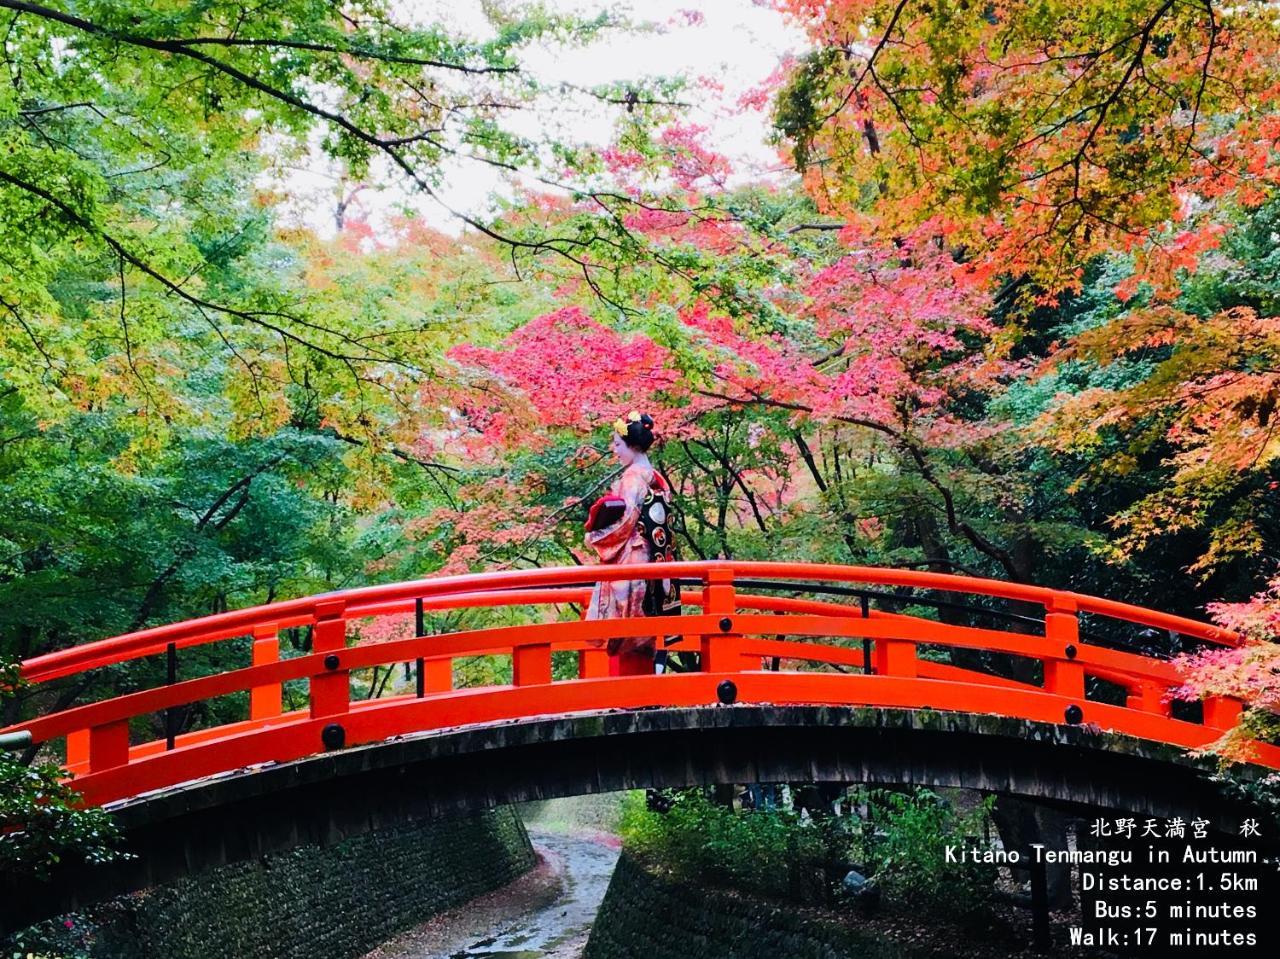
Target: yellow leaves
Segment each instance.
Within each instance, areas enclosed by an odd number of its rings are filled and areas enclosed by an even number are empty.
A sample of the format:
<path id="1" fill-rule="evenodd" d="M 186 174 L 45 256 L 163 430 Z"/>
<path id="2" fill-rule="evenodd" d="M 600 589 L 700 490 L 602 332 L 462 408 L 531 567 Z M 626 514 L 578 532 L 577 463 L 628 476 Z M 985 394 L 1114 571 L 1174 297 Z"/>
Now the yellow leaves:
<path id="1" fill-rule="evenodd" d="M 1196 528 L 1203 521 L 1203 504 L 1198 504 L 1194 499 L 1180 496 L 1168 490 L 1162 490 L 1140 500 L 1130 508 L 1113 517 L 1111 524 L 1120 533 L 1111 544 L 1116 556 L 1124 559 L 1151 546 L 1161 538 L 1178 531 Z"/>
<path id="2" fill-rule="evenodd" d="M 804 182 L 818 200 L 839 212 L 869 207 L 902 232 L 941 212 L 972 222 L 997 213 L 1004 230 L 969 248 L 971 259 L 991 258 L 1010 273 L 1027 272 L 1052 291 L 1077 283 L 1079 265 L 1103 250 L 1130 248 L 1154 252 L 1139 264 L 1159 292 L 1175 289 L 1175 271 L 1191 265 L 1213 242 L 1192 232 L 1166 244 L 1160 234 L 1183 215 L 1182 197 L 1238 194 L 1248 202 L 1275 139 L 1258 134 L 1274 106 L 1280 59 L 1280 24 L 1272 15 L 1221 15 L 1202 5 L 1116 4 L 1108 0 L 1046 5 L 1038 0 L 1011 0 L 988 18 L 977 4 L 963 12 L 934 3 L 869 0 L 852 5 L 824 5 L 803 21 L 820 50 L 848 50 L 848 39 L 870 20 L 877 24 L 848 56 L 830 59 L 806 87 L 810 121 L 799 134 L 811 158 Z M 1221 142 L 1239 143 L 1240 160 L 1212 155 Z M 784 6 L 809 9 L 804 0 L 789 0 Z M 1215 82 L 1205 86 L 1202 78 L 1211 65 Z"/>
<path id="3" fill-rule="evenodd" d="M 281 387 L 287 380 L 287 370 L 283 361 L 268 354 L 247 357 L 242 353 L 243 363 L 239 369 L 234 369 L 229 375 L 225 393 L 232 415 L 227 429 L 232 439 L 243 439 L 257 435 L 268 435 L 288 423 L 291 415 L 290 405 Z"/>
<path id="4" fill-rule="evenodd" d="M 1108 472 L 1118 477 L 1127 476 L 1137 472 L 1139 468 L 1138 458 L 1128 453 L 1121 453 L 1108 458 Z"/>
<path id="5" fill-rule="evenodd" d="M 355 482 L 350 497 L 350 507 L 357 512 L 372 512 L 389 505 L 392 486 L 394 478 L 389 459 L 384 455 L 351 451 L 346 454 L 343 461 L 352 469 Z"/>
<path id="6" fill-rule="evenodd" d="M 145 428 L 133 434 L 127 447 L 111 461 L 114 468 L 122 474 L 141 474 L 147 469 L 148 465 L 165 452 L 171 439 L 171 432 L 165 424 L 155 424 L 155 428 Z"/>
<path id="7" fill-rule="evenodd" d="M 1054 365 L 1068 359 L 1087 359 L 1104 366 L 1125 355 L 1152 347 L 1174 343 L 1201 322 L 1196 317 L 1167 305 L 1132 308 L 1113 321 L 1082 333 L 1070 344 L 1058 351 L 1049 362 Z"/>
<path id="8" fill-rule="evenodd" d="M 1241 723 L 1226 732 L 1218 739 L 1201 747 L 1190 750 L 1188 754 L 1193 757 L 1216 758 L 1228 765 L 1238 763 L 1255 763 L 1258 759 L 1256 734 Z"/>
<path id="9" fill-rule="evenodd" d="M 1032 424 L 1032 434 L 1052 447 L 1063 452 L 1087 454 L 1100 448 L 1102 430 L 1108 426 L 1121 425 L 1129 419 L 1130 413 L 1117 392 L 1101 387 L 1093 387 L 1073 394 L 1061 393 L 1056 397 L 1057 404 Z"/>
<path id="10" fill-rule="evenodd" d="M 1146 365 L 1120 367 L 1117 388 L 1093 388 L 1062 400 L 1035 425 L 1057 450 L 1094 456 L 1107 445 L 1116 448 L 1070 487 L 1071 492 L 1152 466 L 1150 454 L 1156 443 L 1173 448 L 1162 464 L 1170 470 L 1165 489 L 1140 501 L 1116 518 L 1115 558 L 1122 559 L 1179 530 L 1204 529 L 1209 536 L 1208 546 L 1188 570 L 1203 579 L 1224 565 L 1260 551 L 1262 538 L 1247 512 L 1225 518 L 1212 512 L 1228 491 L 1238 488 L 1244 474 L 1269 467 L 1280 455 L 1280 425 L 1275 414 L 1280 398 L 1280 327 L 1275 317 L 1260 317 L 1251 309 L 1237 308 L 1201 317 L 1163 305 L 1132 309 L 1112 322 L 1086 332 L 1057 354 L 1045 374 L 1069 359 L 1085 360 L 1107 370 L 1123 357 Z"/>
<path id="11" fill-rule="evenodd" d="M 1256 523 L 1250 518 L 1235 517 L 1217 525 L 1211 531 L 1209 547 L 1186 571 L 1198 575 L 1202 580 L 1207 578 L 1219 567 L 1236 559 L 1261 555 L 1265 546 L 1265 540 Z"/>

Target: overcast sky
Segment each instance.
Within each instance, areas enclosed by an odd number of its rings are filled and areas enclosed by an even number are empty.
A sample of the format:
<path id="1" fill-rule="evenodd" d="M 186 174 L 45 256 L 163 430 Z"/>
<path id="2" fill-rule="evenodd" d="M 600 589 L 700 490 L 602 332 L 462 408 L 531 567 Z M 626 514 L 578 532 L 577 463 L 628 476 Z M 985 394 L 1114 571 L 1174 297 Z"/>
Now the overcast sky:
<path id="1" fill-rule="evenodd" d="M 804 35 L 765 0 L 621 0 L 606 7 L 633 22 L 655 25 L 657 30 L 611 36 L 582 48 L 531 48 L 522 62 L 539 80 L 588 86 L 649 76 L 683 74 L 712 81 L 695 87 L 683 99 L 691 103 L 684 121 L 709 127 L 708 142 L 730 157 L 741 176 L 785 175 L 774 148 L 767 144 L 767 112 L 740 108 L 740 97 L 765 81 L 785 57 L 804 51 Z M 323 235 L 332 235 L 338 171 L 317 155 L 301 168 L 289 171 L 283 186 L 292 199 L 285 211 L 289 219 L 301 220 Z M 438 205 L 405 192 L 386 169 L 374 172 L 380 188 L 362 191 L 353 206 L 378 226 L 387 214 L 408 204 L 439 229 L 457 233 L 461 226 Z M 611 137 L 610 113 L 602 108 L 561 116 L 524 115 L 513 128 L 519 134 L 550 129 L 571 139 L 606 145 Z M 484 37 L 488 30 L 478 0 L 402 0 L 402 8 L 413 21 L 442 22 L 471 36 Z M 460 164 L 448 170 L 444 197 L 451 206 L 481 214 L 491 193 L 502 186 L 492 169 L 474 164 Z M 569 0 L 548 0 L 552 10 L 593 16 L 602 5 Z"/>

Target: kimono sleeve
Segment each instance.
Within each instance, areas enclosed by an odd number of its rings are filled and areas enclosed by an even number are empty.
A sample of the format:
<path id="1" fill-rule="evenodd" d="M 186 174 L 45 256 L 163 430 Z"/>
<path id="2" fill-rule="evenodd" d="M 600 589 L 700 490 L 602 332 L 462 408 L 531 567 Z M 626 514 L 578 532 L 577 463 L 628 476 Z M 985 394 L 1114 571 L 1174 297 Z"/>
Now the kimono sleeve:
<path id="1" fill-rule="evenodd" d="M 585 537 L 586 545 L 597 551 L 601 563 L 615 562 L 633 536 L 640 520 L 642 502 L 647 492 L 648 484 L 639 470 L 627 470 L 620 479 L 617 493 L 626 504 L 622 517 L 615 523 L 599 530 L 588 532 Z"/>

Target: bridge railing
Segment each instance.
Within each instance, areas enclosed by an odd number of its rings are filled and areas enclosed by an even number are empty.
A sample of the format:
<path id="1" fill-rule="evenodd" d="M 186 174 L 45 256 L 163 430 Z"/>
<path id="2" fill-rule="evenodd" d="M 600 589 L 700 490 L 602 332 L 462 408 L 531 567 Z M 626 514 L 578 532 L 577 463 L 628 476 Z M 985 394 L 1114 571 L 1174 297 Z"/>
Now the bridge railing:
<path id="1" fill-rule="evenodd" d="M 1084 723 L 1188 747 L 1204 746 L 1235 724 L 1243 704 L 1221 696 L 1204 701 L 1201 723 L 1173 717 L 1168 693 L 1183 680 L 1170 662 L 1088 642 L 1078 628 L 1081 611 L 1220 644 L 1238 644 L 1239 636 L 1206 624 L 1117 602 L 1034 586 L 919 571 L 801 564 L 712 562 L 511 571 L 421 580 L 287 601 L 142 631 L 36 657 L 22 665 L 27 682 L 42 683 L 145 657 L 201 645 L 252 636 L 250 664 L 214 675 L 154 687 L 42 715 L 20 725 L 40 744 L 65 738 L 67 764 L 89 803 L 104 803 L 200 777 L 436 728 L 581 710 L 737 701 L 915 707 L 993 713 L 1052 722 Z M 702 586 L 685 591 L 685 604 L 698 611 L 675 619 L 553 620 L 421 636 L 427 611 L 473 607 L 560 607 L 586 603 L 590 582 L 651 577 L 694 579 Z M 741 581 L 803 588 L 813 582 L 907 587 L 1003 599 L 1043 610 L 1042 628 L 1029 616 L 1018 631 L 961 625 L 826 600 L 742 593 Z M 610 678 L 604 645 L 609 638 L 652 636 L 655 632 L 682 636 L 678 649 L 699 653 L 698 672 Z M 134 744 L 129 730 L 141 719 L 214 698 L 249 691 L 248 716 L 233 723 Z M 415 691 L 367 700 L 352 700 L 351 675 L 358 670 L 414 663 Z M 459 658 L 496 654 L 511 657 L 512 683 L 454 690 L 453 663 Z M 945 650 L 975 650 L 1021 657 L 1039 664 L 1028 682 L 945 661 Z M 348 646 L 349 627 L 358 620 L 415 614 L 418 621 L 413 637 Z M 311 627 L 311 652 L 281 660 L 278 632 L 297 625 Z M 1087 676 L 1122 687 L 1124 705 L 1100 702 L 1087 696 Z M 309 684 L 306 709 L 283 711 L 282 685 L 299 679 Z M 553 682 L 552 653 L 577 653 L 574 678 Z M 1280 768 L 1280 749 L 1258 744 L 1258 760 Z"/>

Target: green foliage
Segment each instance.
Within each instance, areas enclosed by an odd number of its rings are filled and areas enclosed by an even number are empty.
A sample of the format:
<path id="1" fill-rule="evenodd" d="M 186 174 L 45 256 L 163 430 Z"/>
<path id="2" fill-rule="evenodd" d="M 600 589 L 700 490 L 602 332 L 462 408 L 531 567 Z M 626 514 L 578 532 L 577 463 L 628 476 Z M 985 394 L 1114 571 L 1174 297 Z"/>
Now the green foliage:
<path id="1" fill-rule="evenodd" d="M 627 849 L 670 870 L 680 878 L 749 889 L 767 895 L 795 898 L 806 879 L 816 872 L 820 875 L 830 853 L 824 832 L 811 824 L 802 824 L 794 813 L 784 810 L 743 813 L 710 802 L 699 789 L 676 792 L 671 808 L 663 814 L 646 809 L 643 793 L 629 794 L 624 802 L 620 831 Z"/>
<path id="2" fill-rule="evenodd" d="M 983 848 L 983 821 L 991 811 L 990 797 L 964 814 L 928 788 L 911 791 L 859 790 L 852 794 L 851 806 L 866 808 L 866 819 L 851 814 L 810 819 L 789 809 L 742 811 L 712 803 L 700 790 L 679 791 L 667 812 L 649 810 L 642 794 L 630 794 L 624 802 L 620 831 L 628 851 L 683 880 L 728 886 L 775 897 L 824 900 L 830 898 L 847 869 L 855 867 L 872 877 L 893 907 L 935 911 L 966 923 L 989 917 L 994 901 L 995 866 L 947 862 L 946 847 Z"/>
<path id="3" fill-rule="evenodd" d="M 323 433 L 285 428 L 265 436 L 231 439 L 212 430 L 184 429 L 161 449 L 126 468 L 119 459 L 132 440 L 122 417 L 108 412 L 77 413 L 42 429 L 31 409 L 12 393 L 0 401 L 0 435 L 12 440 L 0 447 L 0 498 L 11 507 L 0 512 L 0 656 L 17 659 L 150 625 L 281 597 L 330 590 L 361 569 L 379 543 L 371 530 L 357 529 L 358 516 L 341 498 L 352 483 L 352 471 L 342 462 L 348 446 Z M 162 662 L 138 661 L 92 675 L 81 695 L 121 692 L 163 680 Z M 245 642 L 229 642 L 182 652 L 179 675 L 189 678 L 241 665 L 249 658 Z M 62 692 L 62 685 L 21 688 L 4 707 L 8 724 Z M 195 724 L 215 717 L 240 718 L 230 703 L 212 704 L 209 715 L 192 714 Z"/>
<path id="4" fill-rule="evenodd" d="M 44 879 L 61 863 L 106 863 L 121 857 L 116 848 L 119 833 L 109 814 L 100 809 L 78 809 L 78 794 L 63 782 L 67 772 L 51 762 L 29 765 L 17 754 L 0 750 L 0 870 L 14 879 Z M 3 677 L 13 673 L 7 664 L 0 671 L 0 699 L 8 699 L 10 687 Z"/>
<path id="5" fill-rule="evenodd" d="M 400 283 L 394 271 L 364 291 L 337 278 L 345 296 L 327 296 L 334 284 L 308 285 L 303 243 L 281 243 L 273 208 L 292 167 L 320 158 L 340 174 L 337 217 L 364 180 L 389 174 L 411 191 L 430 197 L 443 185 L 445 164 L 461 157 L 498 173 L 539 170 L 552 152 L 545 136 L 516 136 L 501 121 L 510 111 L 561 106 L 577 92 L 542 84 L 521 68 L 526 51 L 537 44 L 575 46 L 621 26 L 609 16 L 552 15 L 535 4 L 486 4 L 478 37 L 421 18 L 384 0 L 362 0 L 340 7 L 322 0 L 285 0 L 251 8 L 223 1 L 157 5 L 139 0 L 89 0 L 66 11 L 36 3 L 6 11 L 4 59 L 9 82 L 0 86 L 0 316 L 0 374 L 45 422 L 61 421 L 71 410 L 112 409 L 128 416 L 134 454 L 162 443 L 169 430 L 230 414 L 237 434 L 268 433 L 288 423 L 299 406 L 365 444 L 388 445 L 388 404 L 407 404 L 431 362 L 440 319 L 433 310 L 367 309 L 377 295 Z M 631 125 L 663 110 L 671 82 L 634 82 L 616 103 Z"/>
<path id="6" fill-rule="evenodd" d="M 1280 773 L 1273 772 L 1260 777 L 1251 773 L 1241 773 L 1241 767 L 1235 764 L 1225 764 L 1212 778 L 1223 797 L 1238 803 L 1245 804 L 1259 815 L 1262 835 L 1275 835 L 1280 828 Z"/>
<path id="7" fill-rule="evenodd" d="M 835 49 L 826 48 L 813 51 L 801 58 L 793 70 L 787 84 L 775 98 L 773 121 L 779 140 L 790 142 L 794 165 L 797 171 L 803 173 L 809 164 L 813 142 L 825 120 L 822 101 L 829 93 L 833 85 L 829 74 L 842 60 L 841 52 Z"/>
<path id="8" fill-rule="evenodd" d="M 79 913 L 65 915 L 57 920 L 43 923 L 17 932 L 8 938 L 5 944 L 10 959 L 91 959 L 91 944 L 94 938 L 95 928 L 91 920 Z"/>
<path id="9" fill-rule="evenodd" d="M 26 765 L 11 753 L 0 753 L 0 866 L 8 875 L 41 878 L 60 863 L 80 861 L 94 863 L 110 861 L 118 857 L 115 848 L 117 833 L 109 814 L 99 809 L 76 809 L 76 792 L 61 783 L 66 772 L 54 764 Z"/>
<path id="10" fill-rule="evenodd" d="M 910 792 L 873 790 L 866 796 L 873 813 L 869 823 L 874 831 L 864 842 L 868 863 L 877 882 L 888 896 L 909 906 L 934 911 L 963 920 L 981 921 L 992 906 L 997 870 L 993 864 L 947 862 L 946 849 L 980 849 L 983 820 L 990 815 L 995 797 L 986 797 L 978 807 L 963 814 L 931 790 L 920 788 Z"/>

